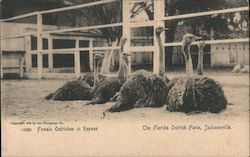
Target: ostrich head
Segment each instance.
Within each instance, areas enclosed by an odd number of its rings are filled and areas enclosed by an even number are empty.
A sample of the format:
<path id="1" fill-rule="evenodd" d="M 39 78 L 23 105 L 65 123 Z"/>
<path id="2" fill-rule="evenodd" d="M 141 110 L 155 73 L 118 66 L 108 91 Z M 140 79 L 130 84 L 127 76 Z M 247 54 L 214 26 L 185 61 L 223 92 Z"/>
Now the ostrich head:
<path id="1" fill-rule="evenodd" d="M 191 45 L 191 43 L 197 40 L 203 39 L 202 38 L 189 33 L 187 35 L 186 33 L 183 37 L 183 41 L 182 39 L 183 45 L 189 45 L 187 46 Z"/>
<path id="2" fill-rule="evenodd" d="M 197 45 L 199 49 L 203 49 L 205 47 L 206 43 L 204 41 L 200 41 L 200 43 L 199 41 Z"/>
<path id="3" fill-rule="evenodd" d="M 105 54 L 99 53 L 95 53 L 94 56 L 94 60 L 96 63 L 101 61 L 103 59 L 104 55 Z"/>
<path id="4" fill-rule="evenodd" d="M 98 68 L 103 58 L 104 58 L 104 54 L 102 53 L 95 53 L 94 56 L 94 64 L 96 68 Z"/>
<path id="5" fill-rule="evenodd" d="M 127 66 L 129 62 L 129 59 L 130 53 L 126 52 L 123 52 L 121 58 L 124 63 L 126 63 Z"/>
<path id="6" fill-rule="evenodd" d="M 158 37 L 163 31 L 168 30 L 168 28 L 166 28 L 159 26 L 160 27 L 156 27 L 155 32 Z"/>

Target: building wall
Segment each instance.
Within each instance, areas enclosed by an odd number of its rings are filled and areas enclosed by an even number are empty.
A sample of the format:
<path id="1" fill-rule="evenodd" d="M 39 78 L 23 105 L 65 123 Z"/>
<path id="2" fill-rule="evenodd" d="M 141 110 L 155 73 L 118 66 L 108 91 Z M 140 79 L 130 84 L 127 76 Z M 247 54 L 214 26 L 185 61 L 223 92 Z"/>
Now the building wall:
<path id="1" fill-rule="evenodd" d="M 23 68 L 24 62 L 24 51 L 17 51 L 13 52 L 2 52 L 1 61 L 2 70 L 1 73 L 3 73 L 3 78 L 18 78 L 22 77 L 23 73 L 23 71 L 21 71 L 21 68 Z"/>
<path id="2" fill-rule="evenodd" d="M 18 23 L 2 22 L 1 25 L 1 37 L 7 37 L 11 36 L 22 35 L 26 33 L 35 33 L 37 25 L 35 24 L 22 23 Z M 24 37 L 19 37 L 15 38 L 1 39 L 1 51 L 25 51 L 25 48 Z M 57 26 L 47 25 L 43 25 L 43 29 L 50 30 L 59 28 Z"/>
<path id="3" fill-rule="evenodd" d="M 231 43 L 227 44 L 221 44 L 211 45 L 211 65 L 214 66 L 227 66 L 234 65 L 238 63 L 245 65 L 248 65 L 249 63 L 249 43 Z"/>

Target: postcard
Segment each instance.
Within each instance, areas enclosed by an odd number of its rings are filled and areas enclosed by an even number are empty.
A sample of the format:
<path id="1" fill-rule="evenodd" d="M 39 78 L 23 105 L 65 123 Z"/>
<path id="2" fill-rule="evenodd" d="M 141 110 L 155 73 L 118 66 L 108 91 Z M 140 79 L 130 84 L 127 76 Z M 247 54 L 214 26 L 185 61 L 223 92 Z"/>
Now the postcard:
<path id="1" fill-rule="evenodd" d="M 1 151 L 3 157 L 35 156 L 151 156 L 250 156 L 249 131 L 249 1 L 241 0 L 236 1 L 228 0 L 191 0 L 187 1 L 177 0 L 31 0 L 0 0 L 1 14 L 0 24 L 1 36 Z"/>

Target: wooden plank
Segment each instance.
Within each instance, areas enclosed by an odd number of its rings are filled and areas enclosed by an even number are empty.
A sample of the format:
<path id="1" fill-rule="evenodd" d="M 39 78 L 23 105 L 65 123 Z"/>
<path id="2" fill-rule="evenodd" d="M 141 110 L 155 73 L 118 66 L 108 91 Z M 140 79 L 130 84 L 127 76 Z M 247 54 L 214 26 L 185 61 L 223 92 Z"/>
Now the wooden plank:
<path id="1" fill-rule="evenodd" d="M 37 14 L 37 52 L 38 50 L 37 57 L 37 67 L 38 71 L 37 72 L 37 77 L 38 79 L 42 79 L 43 62 L 42 57 L 42 44 L 43 46 L 42 33 L 41 35 L 42 31 L 42 16 L 41 14 Z"/>
<path id="2" fill-rule="evenodd" d="M 57 30 L 47 31 L 43 31 L 43 34 L 57 33 L 64 32 L 81 31 L 82 30 L 99 29 L 104 28 L 114 27 L 123 26 L 123 23 L 113 23 L 111 24 L 98 25 L 92 26 L 88 26 L 73 28 L 63 29 Z"/>
<path id="3" fill-rule="evenodd" d="M 157 20 L 159 21 L 153 20 L 155 21 L 151 21 L 137 22 L 131 22 L 129 26 L 131 28 L 147 27 L 150 27 L 151 25 L 151 27 L 156 25 L 158 21 L 159 22 L 163 21 L 161 20 Z"/>
<path id="4" fill-rule="evenodd" d="M 106 46 L 104 47 L 94 47 L 90 48 L 92 47 L 80 48 L 70 48 L 56 49 L 52 49 L 53 53 L 62 53 L 71 54 L 75 52 L 73 51 L 94 51 L 107 50 L 116 49 L 120 49 L 120 47 L 118 46 Z M 51 50 L 43 50 L 41 51 L 45 54 L 48 54 Z M 31 50 L 30 53 L 35 54 L 37 54 L 38 51 L 36 50 Z"/>
<path id="5" fill-rule="evenodd" d="M 1 18 L 0 22 L 12 21 L 17 19 L 28 18 L 26 17 L 36 16 L 38 12 L 36 11 L 37 12 L 33 12 L 29 13 L 16 16 L 10 18 L 2 19 Z"/>
<path id="6" fill-rule="evenodd" d="M 233 12 L 248 11 L 249 9 L 249 7 L 248 6 L 244 7 L 240 7 L 227 9 L 224 9 L 209 11 L 200 12 L 185 14 L 173 16 L 168 16 L 163 18 L 162 20 L 174 20 L 179 19 L 190 18 L 204 16 L 212 15 L 217 14 L 231 13 Z"/>
<path id="7" fill-rule="evenodd" d="M 21 57 L 19 60 L 20 64 L 19 62 L 19 66 L 20 70 L 19 69 L 20 73 L 20 78 L 23 78 L 24 76 L 24 68 L 23 70 L 24 66 L 24 57 Z"/>
<path id="8" fill-rule="evenodd" d="M 89 62 L 90 70 L 93 71 L 93 40 L 89 40 Z"/>
<path id="9" fill-rule="evenodd" d="M 230 43 L 236 43 L 245 42 L 249 42 L 249 38 L 238 38 L 236 39 L 232 39 L 216 40 L 207 40 L 203 41 L 207 43 L 205 44 L 215 44 Z M 180 42 L 177 42 L 173 43 L 166 43 L 163 45 L 167 47 L 174 46 L 180 46 L 183 44 Z M 197 43 L 198 42 L 193 42 L 193 45 L 196 45 Z"/>
<path id="10" fill-rule="evenodd" d="M 124 51 L 127 52 L 132 52 L 129 49 L 131 42 L 130 26 L 130 1 L 123 0 L 122 2 L 123 4 L 123 14 L 122 12 L 123 18 L 123 37 L 127 38 L 127 41 L 125 45 L 124 46 Z M 131 57 L 129 57 L 128 69 L 128 73 L 132 72 L 131 71 Z M 120 59 L 121 61 L 121 58 Z"/>
<path id="11" fill-rule="evenodd" d="M 48 52 L 49 50 L 48 55 L 48 66 L 50 73 L 53 69 L 53 40 L 51 36 L 49 36 L 48 41 Z"/>
<path id="12" fill-rule="evenodd" d="M 66 7 L 59 8 L 53 9 L 42 11 L 38 12 L 41 14 L 45 14 L 59 12 L 70 10 L 79 9 L 93 6 L 105 4 L 117 1 L 118 0 L 100 0 L 100 1 L 88 3 L 77 5 Z"/>
<path id="13" fill-rule="evenodd" d="M 129 47 L 128 50 L 130 52 L 152 52 L 156 49 L 155 48 L 154 46 L 138 46 L 134 47 Z"/>
<path id="14" fill-rule="evenodd" d="M 153 73 L 163 76 L 165 72 L 165 53 L 164 51 L 162 55 L 160 52 L 160 48 L 159 48 L 156 36 L 156 31 L 155 33 L 156 27 L 165 27 L 164 21 L 159 21 L 164 17 L 165 7 L 165 1 L 161 0 L 155 0 L 153 1 L 154 5 L 154 18 L 155 22 L 154 27 L 154 43 L 153 64 Z M 162 32 L 161 35 L 161 40 L 165 39 L 165 32 Z M 163 44 L 163 41 L 162 42 Z"/>
<path id="15" fill-rule="evenodd" d="M 76 49 L 80 48 L 79 47 L 79 40 L 76 40 L 75 46 L 76 50 L 74 52 L 74 62 L 75 74 L 76 78 L 79 78 L 80 76 L 81 71 L 79 70 L 81 70 L 80 67 L 80 51 Z"/>
<path id="16" fill-rule="evenodd" d="M 25 64 L 26 72 L 30 72 L 32 63 L 31 62 L 31 52 L 30 54 L 31 48 L 31 36 L 25 36 L 24 40 L 25 38 L 25 52 L 26 50 L 25 55 Z"/>
<path id="17" fill-rule="evenodd" d="M 1 75 L 0 77 L 2 80 L 3 76 L 3 68 L 2 59 L 3 61 L 2 55 L 2 51 L 0 51 L 0 67 Z"/>
<path id="18" fill-rule="evenodd" d="M 5 36 L 1 36 L 1 38 L 0 36 L 1 40 L 6 39 L 18 38 L 22 38 L 26 36 L 31 36 L 32 35 L 36 36 L 38 34 L 36 33 L 26 33 L 22 34 L 15 35 Z"/>

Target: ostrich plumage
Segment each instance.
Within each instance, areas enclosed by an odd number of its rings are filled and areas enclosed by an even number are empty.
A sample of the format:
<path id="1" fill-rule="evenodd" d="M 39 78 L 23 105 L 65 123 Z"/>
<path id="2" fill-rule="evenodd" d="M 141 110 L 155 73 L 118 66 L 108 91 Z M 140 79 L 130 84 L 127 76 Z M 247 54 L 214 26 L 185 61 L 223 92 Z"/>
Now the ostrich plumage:
<path id="1" fill-rule="evenodd" d="M 167 110 L 173 112 L 183 112 L 187 113 L 195 111 L 208 112 L 217 113 L 225 109 L 227 105 L 227 100 L 224 94 L 223 89 L 219 82 L 210 78 L 202 76 L 192 76 L 192 70 L 190 66 L 191 57 L 190 52 L 190 47 L 191 43 L 195 40 L 195 35 L 189 35 L 183 37 L 183 45 L 189 48 L 183 48 L 183 52 L 185 59 L 186 63 L 187 77 L 179 77 L 175 79 L 170 81 L 168 85 L 169 90 L 166 101 L 167 103 Z M 203 67 L 199 65 L 198 73 L 202 75 L 203 68 Z M 199 53 L 202 52 L 199 44 Z M 204 61 L 199 61 L 200 65 Z"/>
<path id="2" fill-rule="evenodd" d="M 108 78 L 104 80 L 101 82 L 93 93 L 93 98 L 92 96 L 91 104 L 103 104 L 109 101 L 120 89 L 122 85 L 122 82 L 117 78 L 115 78 L 111 77 L 113 78 Z"/>
<path id="3" fill-rule="evenodd" d="M 118 94 L 116 104 L 106 111 L 113 112 L 119 112 L 138 107 L 160 107 L 164 104 L 166 96 L 167 85 L 164 79 L 161 77 L 144 70 L 138 70 L 130 75 L 122 86 L 121 89 Z"/>
<path id="4" fill-rule="evenodd" d="M 90 85 L 92 88 L 94 84 L 94 73 L 93 72 L 89 72 L 87 73 L 77 79 L 83 81 L 84 81 Z M 106 76 L 102 74 L 98 74 L 98 75 L 100 82 L 101 82 L 107 78 Z"/>
<path id="5" fill-rule="evenodd" d="M 81 79 L 68 82 L 60 88 L 53 93 L 52 93 L 45 97 L 45 99 L 50 100 L 70 101 L 77 100 L 91 100 L 92 98 L 92 94 L 93 90 L 97 85 L 99 83 L 98 72 L 98 65 L 103 57 L 103 55 L 99 54 L 95 54 L 94 57 L 94 71 L 93 80 L 93 84 L 91 87 L 90 84 L 86 82 L 92 79 L 87 79 L 86 81 Z M 92 78 L 90 77 L 84 77 L 87 78 Z M 92 74 L 88 75 L 91 76 Z"/>
<path id="6" fill-rule="evenodd" d="M 75 80 L 73 81 L 67 82 L 67 83 L 53 93 L 52 93 L 46 97 L 47 100 L 51 99 L 52 100 L 69 101 L 76 100 L 89 100 L 92 98 L 91 93 L 92 88 L 91 88 L 89 84 L 84 81 L 79 80 Z"/>
<path id="7" fill-rule="evenodd" d="M 114 97 L 117 92 L 119 92 L 120 89 L 122 85 L 125 81 L 127 77 L 128 67 L 128 58 L 130 54 L 124 52 L 124 46 L 127 40 L 126 38 L 122 38 L 120 42 L 121 51 L 120 52 L 120 64 L 118 72 L 118 77 L 106 78 L 101 82 L 99 83 L 97 88 L 93 91 L 93 95 L 92 100 L 90 103 L 91 104 L 102 104 L 107 102 L 110 101 L 111 98 Z"/>
<path id="8" fill-rule="evenodd" d="M 222 87 L 219 83 L 219 82 L 207 77 L 201 77 L 198 76 L 194 77 L 189 78 L 191 79 L 182 78 L 178 79 L 169 92 L 167 98 L 167 110 L 173 112 L 184 112 L 189 113 L 187 112 L 197 111 L 217 113 L 221 111 L 226 108 L 227 104 L 227 100 L 224 94 Z"/>

